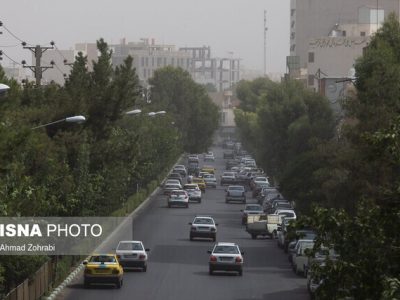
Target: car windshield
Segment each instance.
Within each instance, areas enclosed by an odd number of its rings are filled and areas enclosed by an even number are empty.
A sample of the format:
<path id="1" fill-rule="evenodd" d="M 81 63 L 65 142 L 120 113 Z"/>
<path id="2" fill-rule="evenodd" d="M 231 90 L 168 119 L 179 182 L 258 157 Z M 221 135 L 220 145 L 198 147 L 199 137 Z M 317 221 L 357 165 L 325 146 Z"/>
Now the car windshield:
<path id="1" fill-rule="evenodd" d="M 215 178 L 215 176 L 211 174 L 206 174 L 202 177 L 205 178 Z"/>
<path id="2" fill-rule="evenodd" d="M 202 179 L 195 179 L 197 178 L 193 179 L 193 182 L 200 183 L 204 182 L 203 181 Z"/>
<path id="3" fill-rule="evenodd" d="M 178 189 L 181 187 L 179 185 L 175 184 L 167 184 L 165 187 L 169 189 Z"/>
<path id="4" fill-rule="evenodd" d="M 100 255 L 96 256 L 92 256 L 89 261 L 89 262 L 102 263 L 115 263 L 116 261 L 115 257 L 113 256 L 103 255 Z"/>
<path id="5" fill-rule="evenodd" d="M 124 243 L 119 243 L 117 250 L 143 250 L 143 247 L 141 243 L 133 242 L 122 242 Z"/>
<path id="6" fill-rule="evenodd" d="M 261 206 L 257 205 L 249 205 L 245 207 L 245 210 L 250 211 L 262 211 L 262 210 Z"/>
<path id="7" fill-rule="evenodd" d="M 214 224 L 214 221 L 212 219 L 208 218 L 196 218 L 193 223 L 194 224 Z"/>
<path id="8" fill-rule="evenodd" d="M 278 214 L 286 217 L 293 218 L 295 217 L 294 213 L 288 212 L 279 212 Z"/>
<path id="9" fill-rule="evenodd" d="M 214 249 L 213 253 L 217 253 L 224 254 L 222 253 L 231 254 L 239 254 L 239 251 L 237 247 L 235 246 L 221 245 L 217 245 Z"/>
<path id="10" fill-rule="evenodd" d="M 196 185 L 185 185 L 184 188 L 186 190 L 194 190 L 198 189 L 198 186 Z"/>
<path id="11" fill-rule="evenodd" d="M 233 177 L 234 175 L 234 173 L 232 172 L 226 172 L 222 175 L 224 176 L 228 176 Z"/>

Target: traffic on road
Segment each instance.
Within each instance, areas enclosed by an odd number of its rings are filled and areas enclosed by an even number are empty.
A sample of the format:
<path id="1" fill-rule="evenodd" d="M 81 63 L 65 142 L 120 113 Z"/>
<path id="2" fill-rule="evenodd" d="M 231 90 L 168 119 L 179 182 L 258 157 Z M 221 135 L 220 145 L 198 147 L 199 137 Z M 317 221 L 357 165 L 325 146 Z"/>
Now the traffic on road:
<path id="1" fill-rule="evenodd" d="M 119 242 L 114 245 L 110 244 L 106 252 L 95 257 L 115 259 L 120 262 L 121 270 L 113 269 L 111 264 L 106 261 L 93 264 L 87 262 L 84 272 L 71 283 L 60 296 L 60 299 L 127 299 L 132 297 L 141 299 L 308 299 L 307 282 L 307 263 L 303 252 L 313 244 L 312 232 L 305 238 L 289 238 L 287 234 L 290 221 L 296 218 L 293 203 L 285 199 L 271 183 L 267 173 L 258 167 L 256 162 L 238 142 L 228 141 L 213 146 L 208 153 L 185 156 L 161 186 L 159 192 L 135 218 L 133 236 L 122 228 L 118 235 Z"/>

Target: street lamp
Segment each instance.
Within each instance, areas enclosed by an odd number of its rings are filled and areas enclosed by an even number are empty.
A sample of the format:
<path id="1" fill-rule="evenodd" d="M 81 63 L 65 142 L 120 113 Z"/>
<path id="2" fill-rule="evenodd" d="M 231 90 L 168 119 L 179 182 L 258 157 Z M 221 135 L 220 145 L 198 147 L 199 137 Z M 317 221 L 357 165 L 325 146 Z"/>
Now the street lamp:
<path id="1" fill-rule="evenodd" d="M 150 112 L 149 111 L 148 116 L 152 117 L 156 115 L 162 115 L 166 114 L 166 111 L 158 111 L 156 112 Z"/>
<path id="2" fill-rule="evenodd" d="M 124 114 L 131 115 L 136 115 L 141 113 L 142 111 L 139 109 L 136 109 L 129 111 Z"/>
<path id="3" fill-rule="evenodd" d="M 84 116 L 78 115 L 79 116 L 75 116 L 69 117 L 52 122 L 34 127 L 30 129 L 36 129 L 48 126 L 55 124 L 64 122 L 71 123 L 76 123 L 80 124 L 86 121 L 86 119 Z"/>

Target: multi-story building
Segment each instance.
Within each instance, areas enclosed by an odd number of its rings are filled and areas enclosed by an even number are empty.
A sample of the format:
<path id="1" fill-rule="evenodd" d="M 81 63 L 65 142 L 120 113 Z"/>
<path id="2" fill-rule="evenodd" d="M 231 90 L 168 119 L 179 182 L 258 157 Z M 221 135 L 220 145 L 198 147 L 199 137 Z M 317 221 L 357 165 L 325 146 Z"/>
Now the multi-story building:
<path id="1" fill-rule="evenodd" d="M 352 76 L 355 60 L 362 55 L 363 48 L 368 45 L 371 35 L 376 32 L 388 15 L 392 12 L 399 13 L 400 5 L 400 0 L 291 0 L 290 27 L 290 55 L 287 59 L 287 65 L 289 76 L 303 81 L 305 85 L 327 96 L 336 110 L 341 111 L 337 100 L 343 95 L 345 86 L 344 79 Z"/>
<path id="2" fill-rule="evenodd" d="M 167 66 L 179 67 L 189 72 L 192 70 L 192 59 L 189 53 L 180 50 L 176 50 L 174 45 L 170 45 L 156 44 L 154 40 L 144 39 L 140 42 L 132 42 L 126 43 L 124 38 L 122 39 L 120 44 L 109 46 L 113 50 L 112 57 L 112 62 L 114 66 L 122 65 L 127 56 L 129 55 L 133 57 L 134 61 L 134 66 L 141 82 L 143 85 L 147 85 L 147 80 L 152 77 L 156 69 Z"/>
<path id="3" fill-rule="evenodd" d="M 67 62 L 74 62 L 74 50 L 66 50 L 50 49 L 43 52 L 41 60 L 41 66 L 47 67 L 48 66 L 53 68 L 46 69 L 42 74 L 42 84 L 46 85 L 53 81 L 58 84 L 63 85 L 65 81 L 66 76 L 70 74 L 71 67 L 69 65 L 65 64 L 64 60 L 67 60 Z M 34 54 L 32 57 L 32 65 L 34 65 L 36 60 Z"/>
<path id="4" fill-rule="evenodd" d="M 210 47 L 202 46 L 204 47 L 190 47 L 180 48 L 180 50 L 189 53 L 193 61 L 191 71 L 193 79 L 198 83 L 203 84 L 211 84 L 215 86 L 218 91 L 230 90 L 240 79 L 240 59 L 229 57 L 218 58 L 216 57 L 212 57 Z"/>

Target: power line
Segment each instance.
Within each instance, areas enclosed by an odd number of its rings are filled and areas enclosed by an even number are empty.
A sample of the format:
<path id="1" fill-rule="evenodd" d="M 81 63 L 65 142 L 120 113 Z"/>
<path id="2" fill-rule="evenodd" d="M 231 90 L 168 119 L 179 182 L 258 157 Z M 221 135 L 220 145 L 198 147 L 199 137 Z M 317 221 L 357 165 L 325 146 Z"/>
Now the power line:
<path id="1" fill-rule="evenodd" d="M 54 49 L 54 42 L 50 42 L 51 47 L 44 47 L 39 45 L 33 46 L 26 46 L 25 42 L 22 43 L 24 49 L 28 49 L 29 50 L 34 54 L 36 63 L 34 66 L 25 66 L 26 62 L 24 60 L 22 63 L 24 68 L 28 68 L 34 73 L 36 80 L 36 85 L 40 87 L 43 72 L 50 68 L 53 68 L 54 62 L 51 62 L 51 66 L 41 66 L 41 60 L 43 53 L 49 49 Z"/>
<path id="2" fill-rule="evenodd" d="M 22 43 L 25 42 L 17 36 L 10 30 L 0 21 L 0 27 L 3 27 L 9 34 Z M 32 45 L 28 43 L 27 43 L 25 44 Z"/>
<path id="3" fill-rule="evenodd" d="M 21 65 L 21 63 L 19 63 L 10 57 L 3 51 L 1 51 L 2 55 L 3 55 L 13 62 L 14 63 L 18 65 Z"/>
<path id="4" fill-rule="evenodd" d="M 20 44 L 16 44 L 14 45 L 0 45 L 0 48 L 9 48 L 16 47 L 20 46 Z"/>

